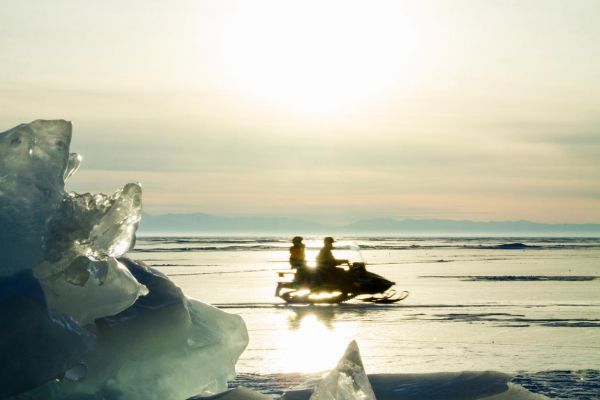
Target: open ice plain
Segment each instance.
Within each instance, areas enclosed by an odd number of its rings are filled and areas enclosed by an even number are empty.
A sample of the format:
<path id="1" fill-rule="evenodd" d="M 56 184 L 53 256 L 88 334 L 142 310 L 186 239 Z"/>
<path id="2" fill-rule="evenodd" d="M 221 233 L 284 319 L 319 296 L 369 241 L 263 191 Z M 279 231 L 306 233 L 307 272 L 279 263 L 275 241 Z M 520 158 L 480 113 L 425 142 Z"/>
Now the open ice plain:
<path id="1" fill-rule="evenodd" d="M 288 306 L 273 296 L 277 271 L 286 268 L 288 237 L 261 237 L 141 238 L 131 256 L 145 261 L 167 274 L 188 294 L 243 316 L 249 331 L 250 341 L 237 366 L 240 384 L 255 386 L 266 392 L 279 393 L 285 388 L 333 367 L 349 341 L 357 339 L 368 374 L 423 374 L 471 371 L 496 371 L 516 375 L 513 381 L 552 398 L 592 399 L 600 397 L 600 238 L 341 238 L 339 257 L 356 256 L 347 250 L 350 243 L 358 244 L 369 269 L 397 282 L 398 290 L 410 290 L 410 296 L 399 304 L 373 305 L 352 302 L 335 306 Z M 321 242 L 308 240 L 307 258 L 313 257 Z M 414 377 L 413 388 L 420 380 Z"/>

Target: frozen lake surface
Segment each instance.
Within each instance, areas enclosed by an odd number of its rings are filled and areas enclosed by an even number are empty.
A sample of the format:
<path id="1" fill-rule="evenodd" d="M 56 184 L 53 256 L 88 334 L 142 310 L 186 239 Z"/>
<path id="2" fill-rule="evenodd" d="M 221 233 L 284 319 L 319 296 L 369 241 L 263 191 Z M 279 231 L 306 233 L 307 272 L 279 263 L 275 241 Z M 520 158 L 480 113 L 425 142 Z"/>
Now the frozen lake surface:
<path id="1" fill-rule="evenodd" d="M 351 340 L 358 340 L 367 373 L 372 374 L 405 374 L 493 370 L 516 375 L 515 381 L 531 390 L 555 398 L 600 399 L 600 239 L 557 238 L 340 238 L 335 253 L 338 258 L 365 258 L 368 269 L 396 282 L 398 290 L 409 290 L 410 296 L 400 303 L 385 305 L 368 304 L 355 301 L 338 305 L 308 306 L 290 306 L 274 296 L 276 271 L 287 269 L 289 238 L 267 237 L 206 237 L 198 238 L 150 237 L 140 239 L 130 256 L 157 268 L 171 277 L 187 294 L 242 316 L 247 325 L 251 342 L 237 365 L 241 383 L 274 393 L 332 368 Z M 307 259 L 314 258 L 321 242 L 307 238 Z M 361 254 L 349 250 L 351 243 L 361 246 Z"/>

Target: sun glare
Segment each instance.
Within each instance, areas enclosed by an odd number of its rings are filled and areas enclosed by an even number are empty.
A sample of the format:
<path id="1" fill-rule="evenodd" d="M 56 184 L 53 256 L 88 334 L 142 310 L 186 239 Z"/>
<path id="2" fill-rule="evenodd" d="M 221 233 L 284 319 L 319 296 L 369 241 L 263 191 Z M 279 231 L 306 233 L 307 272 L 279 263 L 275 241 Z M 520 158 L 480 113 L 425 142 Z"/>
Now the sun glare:
<path id="1" fill-rule="evenodd" d="M 328 325 L 334 317 L 327 313 L 334 313 L 333 309 L 325 307 L 316 310 L 296 308 L 288 315 L 289 330 L 280 334 L 275 339 L 284 355 L 281 359 L 287 362 L 274 368 L 282 372 L 302 372 L 307 373 L 325 371 L 333 368 L 342 354 L 352 332 L 342 332 Z"/>
<path id="2" fill-rule="evenodd" d="M 270 1 L 244 2 L 224 27 L 225 31 L 223 44 L 224 68 L 234 90 L 242 92 L 246 96 L 297 110 L 324 112 L 334 111 L 382 94 L 390 87 L 410 80 L 412 67 L 417 56 L 416 32 L 395 2 L 317 1 L 292 2 Z"/>

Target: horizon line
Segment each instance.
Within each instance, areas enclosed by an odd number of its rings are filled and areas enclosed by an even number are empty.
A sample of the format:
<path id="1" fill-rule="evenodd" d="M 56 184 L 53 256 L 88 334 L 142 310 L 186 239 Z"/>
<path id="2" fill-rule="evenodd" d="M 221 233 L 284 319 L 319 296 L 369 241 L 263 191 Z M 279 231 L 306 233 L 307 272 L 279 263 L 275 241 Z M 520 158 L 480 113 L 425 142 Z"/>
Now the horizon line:
<path id="1" fill-rule="evenodd" d="M 318 214 L 313 217 L 291 215 L 273 214 L 215 214 L 198 211 L 196 212 L 179 212 L 153 213 L 142 211 L 142 222 L 144 216 L 156 217 L 171 216 L 183 216 L 198 215 L 221 218 L 233 219 L 256 218 L 274 218 L 290 219 L 327 226 L 343 227 L 362 222 L 385 220 L 397 222 L 410 221 L 438 221 L 451 222 L 488 223 L 526 223 L 544 225 L 600 225 L 600 222 L 545 222 L 532 220 L 522 219 L 482 220 L 466 219 L 453 219 L 449 217 L 405 217 L 379 216 L 367 217 L 355 219 L 350 222 L 338 223 L 334 223 L 320 222 Z"/>

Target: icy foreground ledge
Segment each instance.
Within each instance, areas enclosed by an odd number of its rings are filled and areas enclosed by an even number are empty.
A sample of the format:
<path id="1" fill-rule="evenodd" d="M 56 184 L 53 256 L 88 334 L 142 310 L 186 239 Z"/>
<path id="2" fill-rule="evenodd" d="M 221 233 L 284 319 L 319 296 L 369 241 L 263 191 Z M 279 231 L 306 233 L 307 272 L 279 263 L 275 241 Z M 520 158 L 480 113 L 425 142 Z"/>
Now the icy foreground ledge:
<path id="1" fill-rule="evenodd" d="M 511 375 L 491 371 L 477 372 L 447 373 L 415 374 L 386 374 L 366 375 L 357 345 L 355 341 L 351 342 L 336 368 L 331 371 L 319 382 L 310 381 L 298 387 L 288 391 L 282 396 L 282 400 L 362 400 L 366 399 L 389 400 L 476 400 L 480 399 L 493 400 L 541 400 L 549 398 L 528 391 L 524 388 L 510 383 Z M 244 400 L 241 396 L 235 400 Z"/>
<path id="2" fill-rule="evenodd" d="M 225 390 L 227 380 L 233 378 L 235 363 L 248 342 L 246 326 L 241 318 L 188 298 L 164 274 L 122 256 L 135 244 L 135 234 L 142 212 L 141 185 L 129 183 L 111 195 L 66 193 L 63 182 L 78 169 L 81 159 L 77 154 L 69 153 L 72 128 L 70 122 L 37 120 L 29 124 L 23 124 L 0 134 L 0 350 L 4 364 L 0 372 L 0 398 L 25 393 L 30 399 L 183 399 L 197 393 L 211 394 Z"/>
<path id="3" fill-rule="evenodd" d="M 313 400 L 317 399 L 338 400 L 359 400 L 368 399 L 389 400 L 523 400 L 538 400 L 549 399 L 544 396 L 532 393 L 518 385 L 510 383 L 511 375 L 490 371 L 474 372 L 415 374 L 384 374 L 366 375 L 357 344 L 353 340 L 336 367 L 319 380 L 310 380 L 299 386 L 285 392 L 280 399 L 287 400 Z M 224 393 L 209 397 L 196 396 L 188 400 L 273 400 L 274 398 L 246 388 L 239 387 Z M 246 384 L 253 384 L 246 380 Z"/>

